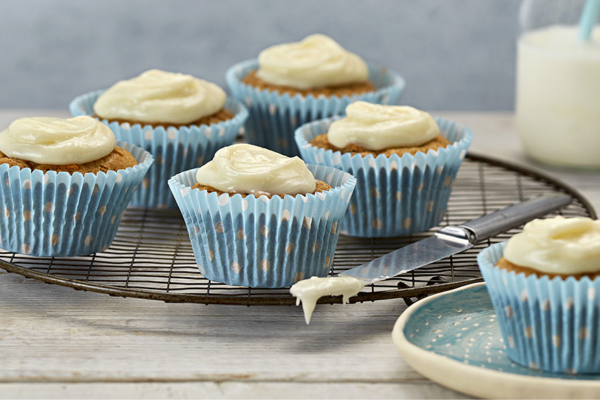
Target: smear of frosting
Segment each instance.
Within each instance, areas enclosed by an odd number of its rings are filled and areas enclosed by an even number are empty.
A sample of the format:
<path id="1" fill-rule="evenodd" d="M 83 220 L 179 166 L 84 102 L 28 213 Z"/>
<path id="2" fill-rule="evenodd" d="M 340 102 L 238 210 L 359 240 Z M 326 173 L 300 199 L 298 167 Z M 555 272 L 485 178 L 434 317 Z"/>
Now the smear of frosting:
<path id="1" fill-rule="evenodd" d="M 301 89 L 326 87 L 366 81 L 368 77 L 368 68 L 365 62 L 358 56 L 345 50 L 334 40 L 322 34 L 313 34 L 298 42 L 278 45 L 267 48 L 260 53 L 258 58 L 259 66 L 257 73 L 258 77 L 267 82 L 275 85 L 291 87 Z"/>
<path id="2" fill-rule="evenodd" d="M 302 303 L 306 324 L 309 324 L 318 299 L 325 296 L 335 296 L 342 295 L 344 304 L 348 303 L 350 298 L 359 293 L 360 291 L 368 282 L 349 276 L 340 276 L 323 278 L 315 277 L 297 282 L 290 289 L 290 293 L 297 298 L 297 305 Z"/>
<path id="3" fill-rule="evenodd" d="M 88 116 L 80 116 L 75 118 L 65 119 L 46 117 L 24 118 L 18 119 L 11 123 L 9 127 L 0 133 L 0 151 L 10 157 L 29 161 L 41 164 L 64 165 L 71 164 L 82 164 L 100 159 L 112 152 L 115 146 L 115 137 L 109 127 Z"/>
<path id="4" fill-rule="evenodd" d="M 291 195 L 313 193 L 317 187 L 314 177 L 307 167 L 303 160 L 297 157 L 288 157 L 264 148 L 247 144 L 236 144 L 220 149 L 211 161 L 198 169 L 196 177 L 198 183 L 229 193 Z"/>
<path id="5" fill-rule="evenodd" d="M 600 271 L 600 221 L 580 217 L 568 218 L 558 216 L 553 218 L 532 221 L 525 225 L 523 231 L 509 239 L 505 248 L 504 257 L 513 264 L 534 269 L 542 272 L 556 274 L 575 274 L 592 273 Z"/>
<path id="6" fill-rule="evenodd" d="M 330 143 L 339 148 L 343 148 L 350 144 L 356 144 L 371 150 L 380 150 L 397 147 L 408 147 L 419 146 L 426 143 L 436 137 L 439 133 L 439 128 L 433 117 L 429 113 L 407 106 L 388 106 L 359 101 L 346 106 L 347 117 L 334 121 L 331 125 L 328 132 L 328 139 Z"/>
<path id="7" fill-rule="evenodd" d="M 221 88 L 214 84 L 191 76 L 179 73 L 172 73 L 159 70 L 149 70 L 134 78 L 128 80 L 120 81 L 107 90 L 99 97 L 94 105 L 94 112 L 103 119 L 119 119 L 136 122 L 145 122 L 149 123 L 162 122 L 177 124 L 184 124 L 191 123 L 199 119 L 213 114 L 222 109 L 226 100 L 226 94 Z"/>

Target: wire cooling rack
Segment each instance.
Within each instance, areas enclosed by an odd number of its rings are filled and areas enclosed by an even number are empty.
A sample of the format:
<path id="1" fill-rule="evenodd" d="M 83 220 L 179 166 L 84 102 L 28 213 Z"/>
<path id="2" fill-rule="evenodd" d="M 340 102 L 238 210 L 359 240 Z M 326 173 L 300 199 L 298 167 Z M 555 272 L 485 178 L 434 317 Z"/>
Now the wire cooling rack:
<path id="1" fill-rule="evenodd" d="M 75 289 L 105 293 L 110 295 L 160 300 L 168 302 L 184 302 L 212 304 L 259 305 L 290 305 L 296 302 L 287 289 L 261 289 L 230 286 L 207 280 L 198 271 L 185 225 L 179 211 L 168 211 L 128 208 L 111 247 L 107 251 L 84 257 L 54 258 L 39 258 L 0 251 L 0 267 L 8 271 L 49 283 L 71 287 Z M 567 193 L 573 197 L 572 203 L 550 215 L 581 216 L 596 218 L 595 211 L 585 198 L 568 186 L 547 176 L 484 156 L 469 154 L 464 161 L 454 185 L 443 223 L 427 232 L 407 237 L 369 239 L 340 236 L 330 274 L 335 274 L 362 264 L 396 249 L 432 235 L 443 226 L 458 224 L 534 196 L 550 192 Z M 428 295 L 482 280 L 475 260 L 478 252 L 489 245 L 506 240 L 521 229 L 517 228 L 487 240 L 466 251 L 401 276 L 368 286 L 350 301 L 359 302 L 395 298 L 403 298 L 408 303 Z M 326 297 L 319 301 L 326 303 L 340 303 L 341 297 Z"/>

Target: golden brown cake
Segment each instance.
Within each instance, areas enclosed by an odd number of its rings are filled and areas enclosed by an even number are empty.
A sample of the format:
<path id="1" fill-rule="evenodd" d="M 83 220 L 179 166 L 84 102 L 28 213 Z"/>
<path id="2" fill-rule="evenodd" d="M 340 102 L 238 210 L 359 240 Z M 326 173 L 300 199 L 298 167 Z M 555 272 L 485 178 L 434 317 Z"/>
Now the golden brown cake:
<path id="1" fill-rule="evenodd" d="M 330 185 L 324 182 L 319 180 L 315 180 L 316 188 L 312 194 L 325 191 L 332 189 Z M 206 190 L 209 192 L 216 192 L 219 196 L 227 192 L 220 191 L 209 186 L 203 185 L 197 183 L 192 186 L 192 189 Z M 275 194 L 268 194 L 262 193 L 264 194 L 255 193 L 254 196 L 258 198 L 262 195 L 264 195 L 271 199 L 274 196 L 280 196 Z M 244 197 L 248 196 L 250 194 L 240 194 Z M 237 193 L 228 193 L 231 195 L 235 195 Z"/>
<path id="2" fill-rule="evenodd" d="M 200 126 L 201 125 L 208 125 L 215 124 L 232 119 L 235 115 L 228 110 L 224 108 L 215 113 L 211 115 L 203 117 L 197 120 L 190 123 L 182 124 L 177 124 L 166 122 L 154 122 L 150 123 L 141 121 L 126 120 L 120 119 L 112 119 L 108 120 L 109 123 L 116 122 L 120 123 L 139 124 L 143 126 L 151 125 L 153 129 L 159 126 L 180 128 L 182 127 L 194 125 Z M 92 116 L 101 120 L 104 118 L 97 115 Z"/>
<path id="3" fill-rule="evenodd" d="M 6 163 L 11 166 L 17 166 L 20 168 L 27 168 L 41 170 L 44 172 L 51 171 L 61 172 L 65 171 L 71 174 L 78 172 L 83 174 L 88 173 L 106 172 L 110 170 L 116 171 L 137 165 L 138 163 L 130 152 L 122 148 L 115 146 L 114 150 L 107 155 L 97 160 L 82 164 L 53 165 L 47 164 L 39 164 L 34 162 L 8 157 L 0 151 L 0 164 Z"/>
<path id="4" fill-rule="evenodd" d="M 510 262 L 506 258 L 502 257 L 496 265 L 499 268 L 506 270 L 510 272 L 515 272 L 516 274 L 523 273 L 527 276 L 534 275 L 539 278 L 543 276 L 547 276 L 551 279 L 558 276 L 564 279 L 569 277 L 573 277 L 578 280 L 586 276 L 593 280 L 593 279 L 600 276 L 600 272 L 593 273 L 577 274 L 556 274 L 544 272 L 539 271 L 531 268 L 520 266 Z"/>
<path id="5" fill-rule="evenodd" d="M 363 156 L 370 154 L 374 155 L 376 158 L 379 154 L 383 154 L 388 157 L 394 154 L 401 156 L 407 153 L 414 155 L 418 152 L 427 153 L 428 150 L 436 150 L 440 148 L 444 148 L 451 144 L 446 138 L 440 135 L 420 146 L 414 147 L 404 147 L 390 148 L 377 151 L 367 149 L 359 145 L 351 144 L 341 149 L 336 147 L 329 142 L 327 134 L 322 134 L 315 137 L 310 143 L 313 146 L 327 150 L 338 151 L 342 153 L 351 153 L 352 155 L 359 154 Z"/>
<path id="6" fill-rule="evenodd" d="M 250 71 L 248 75 L 242 79 L 242 82 L 246 84 L 261 90 L 266 90 L 279 93 L 280 94 L 288 94 L 292 96 L 298 94 L 305 96 L 312 95 L 316 97 L 322 95 L 328 97 L 336 96 L 341 97 L 345 95 L 350 96 L 376 91 L 373 85 L 370 81 L 346 84 L 338 86 L 334 86 L 317 88 L 300 89 L 291 87 L 274 85 L 261 80 L 257 75 L 257 71 Z"/>

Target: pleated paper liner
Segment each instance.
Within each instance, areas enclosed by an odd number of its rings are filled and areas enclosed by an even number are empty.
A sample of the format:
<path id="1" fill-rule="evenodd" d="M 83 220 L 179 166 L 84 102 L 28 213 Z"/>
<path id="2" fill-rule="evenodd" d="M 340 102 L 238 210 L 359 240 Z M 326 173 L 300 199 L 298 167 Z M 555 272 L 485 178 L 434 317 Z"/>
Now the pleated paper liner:
<path id="1" fill-rule="evenodd" d="M 518 274 L 494 266 L 503 255 L 505 243 L 499 243 L 483 250 L 478 256 L 478 262 L 487 286 L 500 326 L 508 356 L 514 361 L 530 368 L 568 374 L 600 372 L 600 351 L 599 347 L 600 331 L 600 278 L 590 279 L 586 277 L 578 280 L 572 277 L 565 279 L 558 277 L 551 279 L 546 276 L 539 278 L 533 275 Z"/>
<path id="2" fill-rule="evenodd" d="M 243 126 L 248 116 L 248 112 L 243 105 L 234 99 L 228 97 L 224 107 L 235 115 L 232 119 L 215 124 L 207 125 L 192 125 L 180 128 L 145 125 L 102 121 L 110 127 L 118 140 L 134 144 L 153 154 L 156 160 L 143 182 L 142 186 L 136 193 L 131 203 L 134 206 L 150 208 L 177 208 L 176 203 L 168 187 L 167 181 L 177 173 L 199 166 L 211 160 L 216 152 L 221 148 L 232 144 Z M 93 106 L 98 96 L 104 91 L 100 90 L 79 96 L 71 102 L 70 109 L 73 116 L 83 115 L 94 116 Z"/>
<path id="3" fill-rule="evenodd" d="M 255 58 L 232 66 L 226 74 L 227 83 L 234 97 L 244 103 L 248 108 L 250 114 L 246 128 L 247 142 L 290 156 L 298 156 L 299 152 L 294 139 L 294 132 L 296 128 L 308 122 L 344 113 L 346 106 L 352 102 L 359 100 L 382 104 L 395 104 L 405 85 L 404 79 L 397 73 L 381 66 L 369 63 L 369 78 L 377 90 L 373 92 L 348 96 L 337 97 L 289 95 L 255 88 L 241 81 L 250 71 L 258 69 L 258 62 Z"/>
<path id="4" fill-rule="evenodd" d="M 185 220 L 198 267 L 206 278 L 231 285 L 242 286 L 275 288 L 288 286 L 299 280 L 313 276 L 324 276 L 328 274 L 339 235 L 341 220 L 348 206 L 356 181 L 351 175 L 332 168 L 308 165 L 315 178 L 331 185 L 332 189 L 321 193 L 269 198 L 265 196 L 256 198 L 252 195 L 247 196 L 210 193 L 190 188 L 195 182 L 196 169 L 178 174 L 168 182 Z"/>
<path id="5" fill-rule="evenodd" d="M 0 206 L 3 210 L 0 214 L 0 247 L 6 251 L 36 256 L 51 257 L 88 255 L 108 248 L 114 238 L 122 216 L 134 193 L 138 190 L 144 176 L 153 162 L 153 157 L 146 151 L 136 146 L 118 141 L 117 145 L 131 152 L 139 164 L 123 170 L 83 174 L 51 171 L 44 173 L 40 170 L 22 169 L 16 166 L 11 167 L 7 164 L 0 164 Z"/>
<path id="6" fill-rule="evenodd" d="M 332 122 L 341 117 L 334 117 L 313 122 L 300 127 L 296 132 L 296 140 L 302 156 L 306 163 L 328 166 L 341 169 L 355 176 L 357 180 L 356 189 L 343 223 L 343 234 L 361 237 L 384 237 L 403 236 L 425 231 L 438 224 L 443 218 L 451 192 L 451 187 L 474 135 L 468 128 L 452 121 L 436 118 L 442 136 L 446 137 L 452 144 L 447 147 L 423 153 L 385 156 L 381 154 L 376 157 L 372 155 L 363 156 L 326 150 L 310 145 L 310 141 L 319 135 L 327 133 Z"/>

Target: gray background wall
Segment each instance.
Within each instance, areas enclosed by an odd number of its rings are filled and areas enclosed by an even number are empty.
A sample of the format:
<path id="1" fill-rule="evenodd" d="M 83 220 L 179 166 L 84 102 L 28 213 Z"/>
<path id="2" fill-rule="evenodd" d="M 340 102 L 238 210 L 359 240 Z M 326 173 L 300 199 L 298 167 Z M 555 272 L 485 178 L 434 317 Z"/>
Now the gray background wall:
<path id="1" fill-rule="evenodd" d="M 0 108 L 65 108 L 74 96 L 94 89 L 105 88 L 118 80 L 131 77 L 151 68 L 189 73 L 225 86 L 224 75 L 228 67 L 239 61 L 254 57 L 264 48 L 274 44 L 298 40 L 311 33 L 319 32 L 331 36 L 346 48 L 368 59 L 384 64 L 401 73 L 408 82 L 401 103 L 431 110 L 512 110 L 514 101 L 514 72 L 519 0 L 221 0 L 217 1 L 165 0 L 114 0 L 94 1 L 60 0 L 0 0 Z"/>

